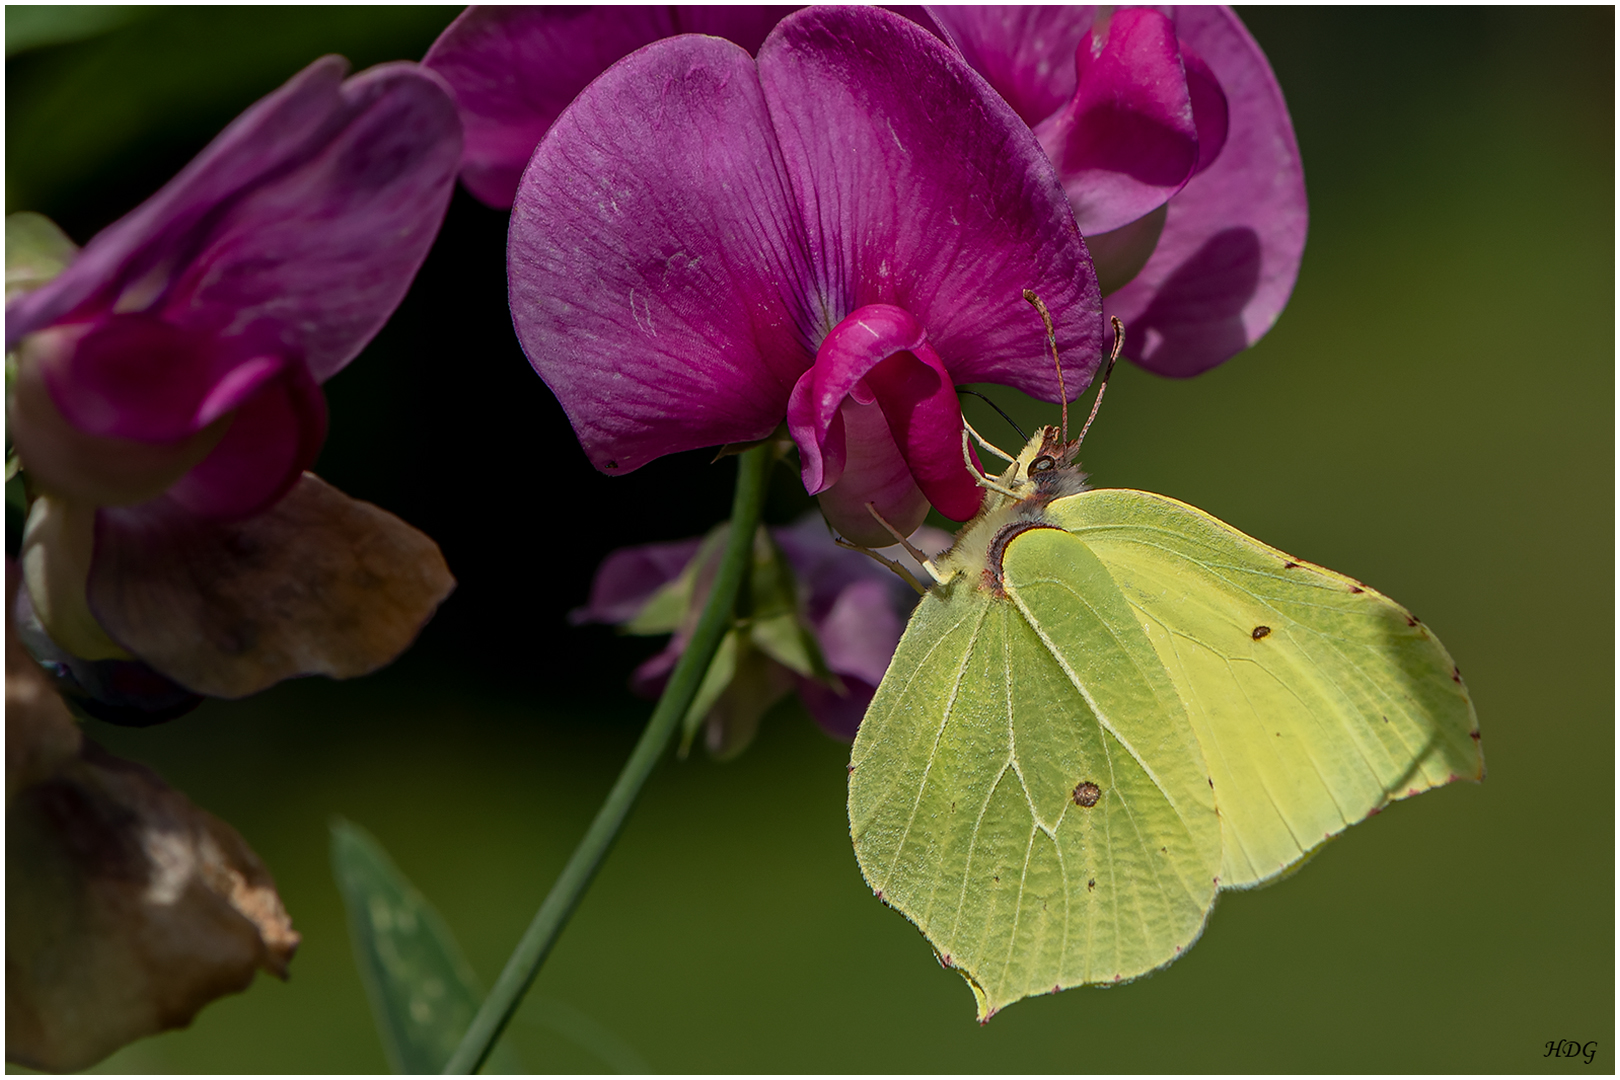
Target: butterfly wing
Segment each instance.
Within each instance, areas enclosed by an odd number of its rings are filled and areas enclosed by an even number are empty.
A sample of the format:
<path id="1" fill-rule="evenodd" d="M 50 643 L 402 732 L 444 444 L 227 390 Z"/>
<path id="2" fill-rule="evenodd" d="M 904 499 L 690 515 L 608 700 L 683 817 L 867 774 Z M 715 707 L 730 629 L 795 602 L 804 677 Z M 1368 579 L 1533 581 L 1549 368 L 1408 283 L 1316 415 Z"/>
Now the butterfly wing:
<path id="1" fill-rule="evenodd" d="M 1249 887 L 1275 877 L 1322 842 L 1391 802 L 1459 778 L 1478 779 L 1484 774 L 1475 711 L 1453 660 L 1432 633 L 1400 605 L 1348 577 L 1296 560 L 1181 502 L 1149 492 L 1103 489 L 1056 501 L 1048 512 L 1106 565 L 1184 700 L 1213 783 L 1223 831 L 1222 887 Z"/>
<path id="2" fill-rule="evenodd" d="M 849 810 L 856 855 L 871 887 L 920 926 L 947 965 L 961 969 L 975 990 L 981 1020 L 1021 997 L 1087 983 L 1113 983 L 1173 961 L 1197 937 L 1213 901 L 1220 857 L 1220 828 L 1202 759 L 1176 689 L 1106 567 L 1067 532 L 1043 528 L 1019 538 L 1006 552 L 1006 597 L 992 597 L 964 575 L 920 602 L 857 736 L 851 759 Z"/>

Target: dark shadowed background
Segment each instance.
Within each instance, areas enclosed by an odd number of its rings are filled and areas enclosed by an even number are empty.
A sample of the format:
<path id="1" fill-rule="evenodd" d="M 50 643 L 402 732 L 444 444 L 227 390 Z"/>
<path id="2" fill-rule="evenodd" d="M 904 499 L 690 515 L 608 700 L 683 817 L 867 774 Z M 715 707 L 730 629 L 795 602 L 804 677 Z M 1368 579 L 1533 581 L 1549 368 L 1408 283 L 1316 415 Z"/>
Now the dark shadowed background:
<path id="1" fill-rule="evenodd" d="M 521 1061 L 535 1071 L 1614 1071 L 1614 18 L 1613 9 L 1265 9 L 1243 12 L 1278 73 L 1297 126 L 1311 199 L 1312 230 L 1294 301 L 1261 344 L 1206 376 L 1172 383 L 1122 365 L 1086 451 L 1097 484 L 1157 490 L 1200 506 L 1276 547 L 1367 581 L 1419 613 L 1461 664 L 1478 707 L 1490 777 L 1402 803 L 1330 844 L 1298 874 L 1268 889 L 1223 897 L 1199 946 L 1165 971 L 1116 990 L 1083 989 L 1017 1004 L 980 1029 L 968 990 L 902 917 L 873 900 L 854 863 L 844 813 L 845 746 L 826 740 L 791 702 L 771 714 L 755 747 L 730 765 L 695 757 L 664 764 L 510 1030 Z M 388 672 L 348 684 L 309 679 L 146 731 L 94 726 L 95 739 L 145 763 L 240 830 L 272 868 L 304 943 L 286 985 L 267 979 L 206 1009 L 190 1029 L 137 1042 L 101 1066 L 112 1071 L 376 1071 L 384 1068 L 327 863 L 327 820 L 339 813 L 369 828 L 446 917 L 486 984 L 493 978 L 617 771 L 649 710 L 623 689 L 628 671 L 658 643 L 566 626 L 600 558 L 615 546 L 696 535 L 727 514 L 733 466 L 686 454 L 612 480 L 590 470 L 553 398 L 523 360 L 505 310 L 504 216 L 457 194 L 436 247 L 402 308 L 369 348 L 327 386 L 332 432 L 316 471 L 350 494 L 377 502 L 437 538 L 461 584 L 414 648 Z M 7 8 L 7 209 L 48 213 L 80 243 L 153 192 L 237 112 L 323 52 L 345 53 L 357 66 L 422 55 L 455 8 L 80 9 L 70 14 Z M 784 470 L 767 513 L 787 521 L 808 503 Z M 1597 1040 L 1597 1060 L 1543 1058 L 1546 1042 Z M 1000 392 L 1026 424 L 1053 411 Z M 979 430 L 1006 429 L 970 402 Z"/>

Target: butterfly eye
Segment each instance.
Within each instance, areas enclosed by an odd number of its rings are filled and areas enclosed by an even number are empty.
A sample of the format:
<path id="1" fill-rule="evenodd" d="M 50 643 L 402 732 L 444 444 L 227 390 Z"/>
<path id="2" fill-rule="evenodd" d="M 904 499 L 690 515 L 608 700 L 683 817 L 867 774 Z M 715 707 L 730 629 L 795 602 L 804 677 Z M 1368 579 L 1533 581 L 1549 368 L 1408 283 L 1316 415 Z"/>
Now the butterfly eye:
<path id="1" fill-rule="evenodd" d="M 1056 467 L 1056 462 L 1051 456 L 1045 455 L 1041 455 L 1032 461 L 1027 470 L 1031 473 L 1040 473 L 1049 471 Z"/>

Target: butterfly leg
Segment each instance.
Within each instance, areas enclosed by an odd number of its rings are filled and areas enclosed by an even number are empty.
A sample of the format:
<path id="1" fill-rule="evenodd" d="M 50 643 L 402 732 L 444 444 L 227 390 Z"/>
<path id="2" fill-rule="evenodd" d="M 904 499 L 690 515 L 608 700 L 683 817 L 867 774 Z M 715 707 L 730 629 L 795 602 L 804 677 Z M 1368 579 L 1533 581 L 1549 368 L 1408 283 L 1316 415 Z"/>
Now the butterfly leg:
<path id="1" fill-rule="evenodd" d="M 903 548 L 938 581 L 944 580 L 937 567 L 929 556 L 913 545 L 905 535 L 901 533 L 880 514 L 874 503 L 869 502 L 864 505 L 868 511 L 879 524 L 894 537 Z M 888 562 L 879 556 L 880 561 Z"/>
<path id="2" fill-rule="evenodd" d="M 984 449 L 1008 462 L 1015 462 L 1016 458 L 1009 455 L 988 441 L 975 430 L 964 418 L 963 422 L 966 432 Z"/>
<path id="3" fill-rule="evenodd" d="M 926 589 L 907 568 L 896 560 L 891 560 L 875 551 L 849 541 L 842 537 L 834 536 L 834 541 L 838 546 L 862 553 L 880 563 L 896 574 L 920 595 L 926 595 Z"/>

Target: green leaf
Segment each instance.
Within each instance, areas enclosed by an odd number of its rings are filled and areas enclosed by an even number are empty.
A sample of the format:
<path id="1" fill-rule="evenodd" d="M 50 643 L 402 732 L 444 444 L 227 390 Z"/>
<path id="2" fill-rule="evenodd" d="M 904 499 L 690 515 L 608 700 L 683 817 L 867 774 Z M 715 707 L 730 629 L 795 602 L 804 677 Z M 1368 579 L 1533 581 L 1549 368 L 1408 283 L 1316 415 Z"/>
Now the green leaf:
<path id="1" fill-rule="evenodd" d="M 961 969 L 975 993 L 981 1022 L 1012 1001 L 1073 986 L 1122 982 L 1171 963 L 1200 935 L 1219 889 L 1253 887 L 1287 874 L 1321 844 L 1391 802 L 1483 771 L 1477 719 L 1460 674 L 1440 642 L 1405 609 L 1357 581 L 1297 560 L 1173 499 L 1138 491 L 1082 491 L 1069 445 L 1050 427 L 1037 434 L 941 565 L 943 581 L 917 607 L 858 733 L 851 757 L 848 807 L 856 857 L 876 894 L 920 926 L 946 965 Z"/>
<path id="2" fill-rule="evenodd" d="M 401 873 L 378 842 L 359 826 L 340 818 L 331 822 L 333 871 L 345 903 L 356 960 L 370 1000 L 378 1032 L 393 1071 L 403 1073 L 436 1073 L 442 1070 L 469 1025 L 484 995 L 450 930 L 438 913 Z M 505 1044 L 497 1046 L 486 1072 L 523 1072 Z"/>

